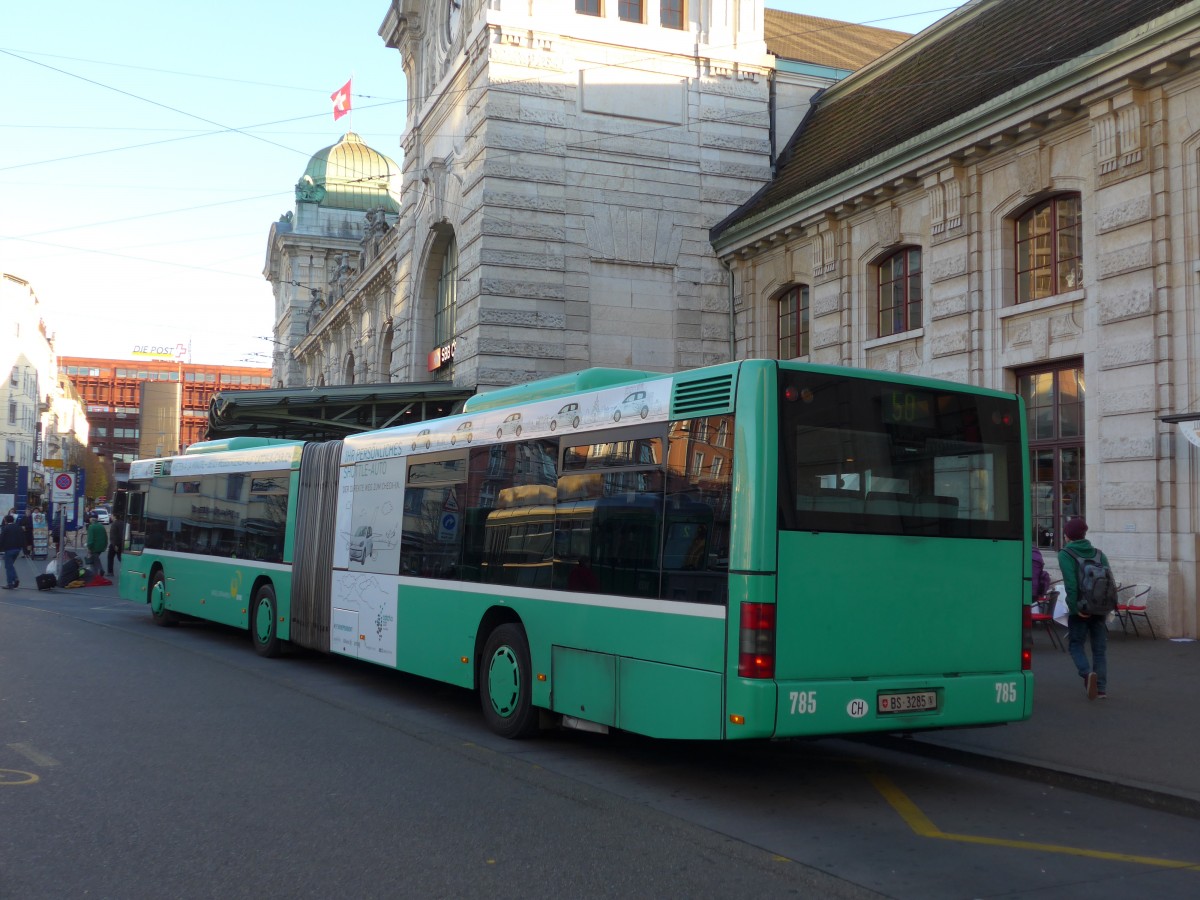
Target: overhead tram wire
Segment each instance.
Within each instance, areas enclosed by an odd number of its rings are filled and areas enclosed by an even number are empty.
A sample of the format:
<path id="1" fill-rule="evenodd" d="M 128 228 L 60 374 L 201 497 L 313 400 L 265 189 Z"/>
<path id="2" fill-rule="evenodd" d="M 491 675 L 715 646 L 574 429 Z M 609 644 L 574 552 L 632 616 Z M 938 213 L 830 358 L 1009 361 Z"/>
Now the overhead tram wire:
<path id="1" fill-rule="evenodd" d="M 20 55 L 9 50 L 0 49 L 0 52 L 25 62 L 46 68 L 113 91 L 150 104 L 217 126 L 221 131 L 207 133 L 208 136 L 232 132 L 239 133 L 271 145 L 305 155 L 308 153 L 265 139 L 246 130 L 246 128 L 263 126 L 249 126 L 241 127 L 227 126 L 201 116 L 195 115 L 179 109 L 94 80 Z M 681 126 L 656 126 L 617 135 L 603 135 L 588 139 L 584 141 L 562 144 L 562 152 L 587 149 L 589 146 L 595 148 L 604 140 L 635 137 L 680 127 Z M 133 149 L 141 147 L 189 139 L 193 137 L 206 136 L 207 135 L 191 135 L 123 148 L 117 148 L 69 157 L 65 157 L 59 160 L 46 160 L 0 168 L 3 171 L 51 162 L 62 161 L 126 149 Z M 117 257 L 169 265 L 177 265 L 184 268 L 199 269 L 203 271 L 215 271 L 219 274 L 241 274 L 239 273 L 222 273 L 218 270 L 214 270 L 182 264 L 163 263 L 162 261 L 152 260 L 115 253 L 108 251 L 101 251 L 51 244 L 45 242 L 31 241 L 31 243 L 40 243 L 49 246 L 56 246 L 66 249 L 87 252 L 100 253 Z M 194 209 L 199 209 L 219 204 L 210 204 L 177 210 L 165 211 L 161 213 L 152 213 L 129 218 L 134 219 L 185 212 Z M 808 29 L 802 32 L 797 32 L 790 36 L 798 36 L 819 31 L 833 30 L 868 23 L 846 23 L 831 26 L 827 29 Z M 725 117 L 714 121 L 720 123 L 735 123 L 748 117 L 753 117 L 756 113 L 740 113 L 730 117 Z M 626 68 L 636 63 L 636 59 L 626 61 L 620 64 L 603 64 L 587 68 L 602 69 Z M 314 115 L 274 121 L 262 125 L 278 124 L 322 117 L 323 113 Z M 514 156 L 529 151 L 500 150 L 493 154 L 493 159 L 502 159 L 507 156 Z M 49 234 L 55 231 L 69 230 L 92 226 L 86 225 L 78 225 L 56 230 L 35 233 L 35 235 Z M 271 195 L 259 195 L 261 197 L 245 198 L 241 200 L 223 201 L 223 203 L 233 203 L 256 199 Z M 408 101 L 396 100 L 374 105 L 366 108 L 373 108 L 394 103 Z M 534 82 L 535 76 L 509 83 Z M 92 224 L 115 224 L 128 219 L 123 219 Z M 918 15 L 923 13 L 913 13 L 889 18 L 903 18 L 909 15 Z M 468 88 L 456 93 L 466 94 L 467 91 L 480 89 Z M 10 237 L 7 239 L 24 240 L 28 238 Z M 646 57 L 646 60 L 656 59 L 659 57 Z M 554 151 L 554 147 L 548 147 L 546 151 Z M 887 19 L 871 20 L 874 21 L 887 21 Z M 377 176 L 371 178 L 361 180 L 374 180 Z M 451 96 L 457 92 L 449 92 Z M 358 96 L 371 96 L 360 94 Z"/>
<path id="2" fill-rule="evenodd" d="M 0 53 L 36 66 L 42 67 L 49 70 L 122 95 L 217 127 L 223 131 L 233 132 L 284 150 L 306 156 L 311 154 L 265 138 L 243 129 L 225 125 L 214 120 L 165 104 L 72 72 L 5 50 L 0 49 Z"/>

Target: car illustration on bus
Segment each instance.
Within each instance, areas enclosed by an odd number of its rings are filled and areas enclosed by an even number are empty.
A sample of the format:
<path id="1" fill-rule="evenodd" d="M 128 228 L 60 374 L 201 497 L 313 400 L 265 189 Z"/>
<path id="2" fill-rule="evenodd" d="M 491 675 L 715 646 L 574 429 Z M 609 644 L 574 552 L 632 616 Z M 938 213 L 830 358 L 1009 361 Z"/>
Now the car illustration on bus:
<path id="1" fill-rule="evenodd" d="M 451 436 L 450 441 L 451 445 L 454 446 L 459 438 L 465 439 L 466 443 L 471 443 L 473 436 L 473 422 L 469 420 L 460 424 L 456 430 Z"/>
<path id="2" fill-rule="evenodd" d="M 518 437 L 522 434 L 522 414 L 518 412 L 509 415 L 497 429 L 496 435 L 497 439 L 501 439 L 505 434 L 512 434 Z"/>
<path id="3" fill-rule="evenodd" d="M 615 410 L 613 416 L 613 422 L 619 422 L 623 416 L 637 416 L 644 419 L 648 416 L 649 408 L 646 402 L 646 391 L 640 390 L 628 394 Z"/>
<path id="4" fill-rule="evenodd" d="M 549 427 L 552 432 L 561 424 L 565 426 L 568 425 L 573 428 L 578 428 L 580 423 L 579 404 L 574 402 L 564 405 L 550 420 Z"/>
<path id="5" fill-rule="evenodd" d="M 412 442 L 411 448 L 414 452 L 423 437 L 424 439 L 424 446 L 426 450 L 430 449 L 431 443 L 430 438 L 427 436 L 431 433 L 431 429 L 427 428 L 421 430 Z"/>
<path id="6" fill-rule="evenodd" d="M 366 559 L 374 556 L 373 532 L 371 526 L 363 525 L 356 530 L 349 543 L 349 557 L 352 562 L 365 563 Z"/>

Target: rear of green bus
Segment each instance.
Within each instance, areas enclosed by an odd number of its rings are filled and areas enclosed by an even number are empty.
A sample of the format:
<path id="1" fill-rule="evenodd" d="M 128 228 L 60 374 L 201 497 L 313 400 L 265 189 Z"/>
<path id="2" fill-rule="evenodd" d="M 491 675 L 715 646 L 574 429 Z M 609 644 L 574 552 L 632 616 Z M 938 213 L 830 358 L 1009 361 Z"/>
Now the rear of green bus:
<path id="1" fill-rule="evenodd" d="M 1022 404 L 1017 396 L 930 380 L 821 366 L 744 365 L 738 400 L 769 398 L 765 427 L 744 437 L 750 496 L 761 496 L 762 507 L 741 520 L 762 524 L 739 535 L 741 566 L 732 566 L 726 732 L 729 737 L 793 736 L 974 726 L 1023 720 L 1031 714 L 1033 681 L 1029 665 L 1029 570 L 1027 465 Z"/>

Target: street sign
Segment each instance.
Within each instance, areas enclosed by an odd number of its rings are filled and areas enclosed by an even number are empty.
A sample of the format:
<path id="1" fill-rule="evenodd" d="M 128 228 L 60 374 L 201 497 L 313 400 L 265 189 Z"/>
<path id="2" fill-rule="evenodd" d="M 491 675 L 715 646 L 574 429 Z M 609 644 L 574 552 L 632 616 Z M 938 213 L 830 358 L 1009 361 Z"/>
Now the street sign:
<path id="1" fill-rule="evenodd" d="M 73 473 L 62 472 L 54 476 L 53 482 L 52 495 L 51 499 L 55 502 L 63 502 L 67 503 L 72 502 L 75 498 L 75 477 Z"/>
<path id="2" fill-rule="evenodd" d="M 452 543 L 457 540 L 458 524 L 458 514 L 454 512 L 443 512 L 439 522 L 438 541 L 442 543 Z"/>

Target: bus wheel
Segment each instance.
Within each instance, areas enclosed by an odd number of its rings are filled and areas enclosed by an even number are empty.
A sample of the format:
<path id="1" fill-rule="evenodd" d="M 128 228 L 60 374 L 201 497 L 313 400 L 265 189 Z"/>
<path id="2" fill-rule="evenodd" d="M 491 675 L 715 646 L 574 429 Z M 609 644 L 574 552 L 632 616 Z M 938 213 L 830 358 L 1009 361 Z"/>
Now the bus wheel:
<path id="1" fill-rule="evenodd" d="M 166 596 L 165 579 L 163 574 L 160 570 L 155 572 L 152 578 L 148 592 L 149 602 L 153 620 L 158 626 L 171 627 L 177 625 L 179 621 L 178 613 L 166 609 Z"/>
<path id="2" fill-rule="evenodd" d="M 262 657 L 277 657 L 280 653 L 282 643 L 277 634 L 277 607 L 275 594 L 271 584 L 264 584 L 256 591 L 250 610 L 250 630 L 255 650 Z"/>
<path id="3" fill-rule="evenodd" d="M 479 690 L 483 715 L 488 726 L 500 736 L 512 739 L 532 736 L 538 729 L 538 713 L 531 703 L 532 676 L 528 641 L 523 629 L 519 625 L 508 623 L 499 626 L 489 635 L 480 661 Z"/>

